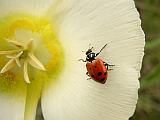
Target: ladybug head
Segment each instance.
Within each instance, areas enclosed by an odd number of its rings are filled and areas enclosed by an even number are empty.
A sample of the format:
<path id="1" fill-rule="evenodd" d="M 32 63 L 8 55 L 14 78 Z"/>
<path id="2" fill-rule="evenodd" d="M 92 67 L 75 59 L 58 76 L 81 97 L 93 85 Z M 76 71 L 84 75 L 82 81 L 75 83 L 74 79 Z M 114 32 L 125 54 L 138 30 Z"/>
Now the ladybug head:
<path id="1" fill-rule="evenodd" d="M 86 51 L 86 61 L 93 61 L 95 59 L 96 55 L 92 50 L 93 48 L 94 47 L 90 48 Z"/>
<path id="2" fill-rule="evenodd" d="M 95 53 L 92 51 L 93 47 L 89 48 L 87 51 L 83 51 L 81 52 L 86 52 L 86 60 L 80 59 L 81 60 L 84 62 L 88 61 L 91 62 L 96 59 L 96 58 L 106 46 L 108 44 L 105 44 L 100 50 L 98 53 Z"/>
<path id="3" fill-rule="evenodd" d="M 86 56 L 87 55 L 92 52 L 92 49 L 88 49 L 86 52 Z"/>

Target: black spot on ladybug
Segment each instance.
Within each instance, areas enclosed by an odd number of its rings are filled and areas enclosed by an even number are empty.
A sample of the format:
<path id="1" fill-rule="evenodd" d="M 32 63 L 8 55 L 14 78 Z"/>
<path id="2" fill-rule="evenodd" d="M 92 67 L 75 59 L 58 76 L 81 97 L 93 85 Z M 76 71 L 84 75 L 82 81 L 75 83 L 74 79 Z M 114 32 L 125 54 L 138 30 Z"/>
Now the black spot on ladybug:
<path id="1" fill-rule="evenodd" d="M 94 75 L 91 75 L 92 78 L 94 78 Z"/>
<path id="2" fill-rule="evenodd" d="M 106 73 L 108 72 L 104 72 L 104 75 L 108 74 Z"/>
<path id="3" fill-rule="evenodd" d="M 103 78 L 100 80 L 101 82 L 105 80 L 105 78 Z"/>
<path id="4" fill-rule="evenodd" d="M 98 72 L 97 75 L 100 76 L 102 75 L 102 72 Z"/>
<path id="5" fill-rule="evenodd" d="M 96 68 L 97 68 L 97 66 L 93 66 Z"/>
<path id="6" fill-rule="evenodd" d="M 91 66 L 89 69 L 91 70 Z"/>

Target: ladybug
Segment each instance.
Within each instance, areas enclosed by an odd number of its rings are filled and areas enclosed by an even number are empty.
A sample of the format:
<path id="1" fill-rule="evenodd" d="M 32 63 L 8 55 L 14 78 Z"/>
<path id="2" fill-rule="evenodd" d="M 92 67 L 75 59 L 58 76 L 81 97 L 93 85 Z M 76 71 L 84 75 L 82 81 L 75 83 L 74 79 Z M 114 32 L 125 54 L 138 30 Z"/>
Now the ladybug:
<path id="1" fill-rule="evenodd" d="M 86 68 L 87 70 L 86 75 L 89 76 L 89 79 L 93 79 L 93 80 L 102 84 L 105 84 L 108 76 L 108 71 L 113 69 L 109 69 L 109 66 L 116 66 L 114 65 L 110 65 L 105 62 L 101 59 L 100 58 L 96 58 L 106 46 L 108 44 L 105 44 L 98 53 L 95 53 L 92 51 L 93 47 L 88 49 L 86 52 L 86 60 L 80 59 L 78 60 L 85 62 L 86 62 Z"/>

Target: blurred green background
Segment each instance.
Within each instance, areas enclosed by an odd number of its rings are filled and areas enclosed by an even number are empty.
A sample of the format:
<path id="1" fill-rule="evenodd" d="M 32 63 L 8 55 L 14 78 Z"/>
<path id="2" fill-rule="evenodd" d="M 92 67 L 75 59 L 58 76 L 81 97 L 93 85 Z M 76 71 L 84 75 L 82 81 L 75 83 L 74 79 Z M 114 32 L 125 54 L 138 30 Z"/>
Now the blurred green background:
<path id="1" fill-rule="evenodd" d="M 143 62 L 143 64 L 141 72 L 141 76 L 140 81 L 141 87 L 139 91 L 139 98 L 136 110 L 134 114 L 130 119 L 131 120 L 160 120 L 160 0 L 135 0 L 136 6 L 141 16 L 142 24 L 143 29 L 146 35 L 146 41 L 145 54 Z M 43 120 L 40 107 L 39 107 L 37 111 L 37 116 L 36 120 Z"/>
<path id="2" fill-rule="evenodd" d="M 141 72 L 141 76 L 140 80 L 141 88 L 139 91 L 139 98 L 136 110 L 134 116 L 129 120 L 160 120 L 160 0 L 135 0 L 137 8 L 140 13 L 142 22 L 142 26 L 144 31 L 146 35 L 146 41 L 145 54 L 143 62 L 143 66 Z"/>

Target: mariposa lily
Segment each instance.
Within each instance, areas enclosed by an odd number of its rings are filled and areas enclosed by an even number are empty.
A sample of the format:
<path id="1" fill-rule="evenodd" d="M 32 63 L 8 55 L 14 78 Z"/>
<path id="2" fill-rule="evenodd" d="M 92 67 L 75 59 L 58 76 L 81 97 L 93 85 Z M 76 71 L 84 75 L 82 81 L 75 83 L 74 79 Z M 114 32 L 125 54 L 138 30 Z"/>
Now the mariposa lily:
<path id="1" fill-rule="evenodd" d="M 145 42 L 144 38 L 144 34 L 141 27 L 141 22 L 133 0 L 55 0 L 0 0 L 0 67 L 1 71 L 0 78 L 0 120 L 34 120 L 38 101 L 41 97 L 42 112 L 45 120 L 127 120 L 133 113 L 135 109 L 138 97 L 138 93 L 140 72 L 142 62 L 142 58 L 144 54 L 144 46 Z M 106 43 L 108 44 L 100 55 L 108 63 L 115 65 L 114 70 L 110 71 L 107 82 L 103 85 L 93 81 L 94 80 L 87 80 L 85 64 L 77 60 L 86 56 L 80 51 L 88 49 L 90 43 L 94 47 L 93 50 L 97 51 Z"/>

